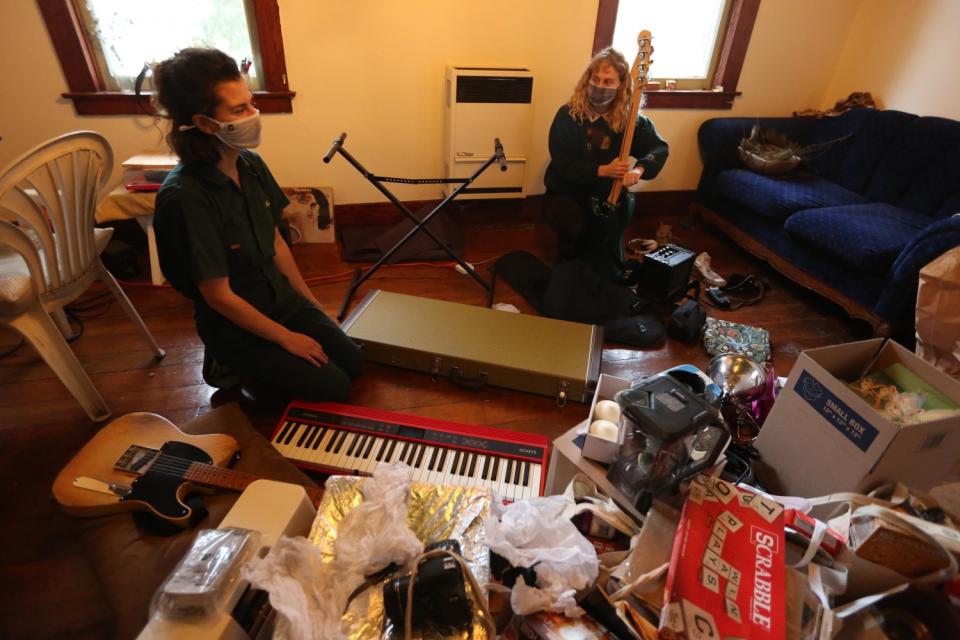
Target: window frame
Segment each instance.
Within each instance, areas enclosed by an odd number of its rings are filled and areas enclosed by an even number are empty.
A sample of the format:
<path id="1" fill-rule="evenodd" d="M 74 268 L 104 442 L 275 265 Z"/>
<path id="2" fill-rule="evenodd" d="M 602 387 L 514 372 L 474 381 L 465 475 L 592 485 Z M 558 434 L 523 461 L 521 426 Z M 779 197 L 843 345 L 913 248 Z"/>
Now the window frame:
<path id="1" fill-rule="evenodd" d="M 38 4 L 68 85 L 68 91 L 60 95 L 73 101 L 77 115 L 140 115 L 153 113 L 150 94 L 138 96 L 131 92 L 106 91 L 104 82 L 95 61 L 87 35 L 74 0 L 37 0 Z M 264 90 L 254 92 L 255 102 L 262 113 L 292 113 L 292 99 L 297 94 L 289 89 L 277 0 L 250 0 L 253 8 L 262 66 Z"/>
<path id="2" fill-rule="evenodd" d="M 662 88 L 658 90 L 645 92 L 646 108 L 686 108 L 709 109 L 731 109 L 735 98 L 742 94 L 737 88 L 750 39 L 759 9 L 760 0 L 731 0 L 730 12 L 723 38 L 719 43 L 719 58 L 714 72 L 712 86 L 722 89 L 669 90 Z M 616 22 L 619 0 L 599 0 L 593 47 L 593 54 L 611 45 Z"/>

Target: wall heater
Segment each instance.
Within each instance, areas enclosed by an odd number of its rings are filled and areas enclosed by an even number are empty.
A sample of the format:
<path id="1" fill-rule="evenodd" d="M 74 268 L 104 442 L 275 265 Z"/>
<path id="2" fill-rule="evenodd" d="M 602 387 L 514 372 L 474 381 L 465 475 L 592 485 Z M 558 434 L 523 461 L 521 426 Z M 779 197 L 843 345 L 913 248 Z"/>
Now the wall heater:
<path id="1" fill-rule="evenodd" d="M 491 68 L 460 66 L 451 66 L 446 68 L 444 106 L 444 168 L 446 177 L 468 177 L 494 152 L 494 137 L 501 140 L 509 169 L 504 172 L 495 165 L 488 169 L 464 191 L 462 198 L 521 198 L 526 196 L 525 176 L 528 158 L 533 114 L 532 103 L 533 76 L 526 68 Z M 445 194 L 449 194 L 458 184 L 445 185 Z"/>

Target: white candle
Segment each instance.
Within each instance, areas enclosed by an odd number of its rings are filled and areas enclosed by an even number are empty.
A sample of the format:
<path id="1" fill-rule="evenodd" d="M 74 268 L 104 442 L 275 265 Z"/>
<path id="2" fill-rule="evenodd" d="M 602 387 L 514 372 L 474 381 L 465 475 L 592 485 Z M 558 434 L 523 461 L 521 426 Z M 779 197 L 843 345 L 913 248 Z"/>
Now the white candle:
<path id="1" fill-rule="evenodd" d="M 620 418 L 620 410 L 619 406 L 616 402 L 609 400 L 601 400 L 596 403 L 593 416 L 594 420 L 606 420 L 611 422 L 618 423 Z"/>
<path id="2" fill-rule="evenodd" d="M 589 430 L 591 434 L 597 437 L 614 442 L 618 442 L 618 426 L 613 422 L 601 419 L 593 422 L 590 426 Z"/>

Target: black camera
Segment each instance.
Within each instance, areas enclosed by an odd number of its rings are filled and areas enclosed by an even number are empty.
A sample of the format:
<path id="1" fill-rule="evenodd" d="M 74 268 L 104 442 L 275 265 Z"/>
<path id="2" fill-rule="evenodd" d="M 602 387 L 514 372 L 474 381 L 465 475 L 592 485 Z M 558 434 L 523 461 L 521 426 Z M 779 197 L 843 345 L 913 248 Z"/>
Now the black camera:
<path id="1" fill-rule="evenodd" d="M 473 617 L 472 605 L 465 588 L 465 579 L 460 565 L 455 558 L 445 555 L 428 558 L 421 562 L 415 572 L 413 588 L 412 628 L 419 631 L 427 628 L 446 629 L 467 629 Z M 406 609 L 411 576 L 403 576 L 391 580 L 384 584 L 383 591 L 384 609 L 386 616 L 397 630 L 404 627 Z M 460 547 L 456 540 L 439 541 L 426 547 L 425 552 L 440 549 L 461 555 Z"/>

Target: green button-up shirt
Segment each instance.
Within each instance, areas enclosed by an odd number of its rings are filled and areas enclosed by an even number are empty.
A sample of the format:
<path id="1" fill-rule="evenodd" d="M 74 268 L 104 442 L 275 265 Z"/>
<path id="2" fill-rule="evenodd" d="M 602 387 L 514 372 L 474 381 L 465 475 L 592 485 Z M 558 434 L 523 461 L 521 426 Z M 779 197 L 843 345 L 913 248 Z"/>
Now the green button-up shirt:
<path id="1" fill-rule="evenodd" d="M 275 230 L 288 201 L 263 161 L 257 154 L 244 150 L 238 160 L 240 188 L 216 167 L 208 164 L 180 164 L 169 174 L 157 196 L 154 223 L 161 269 L 174 288 L 195 302 L 194 315 L 200 337 L 208 345 L 211 341 L 236 340 L 248 334 L 211 308 L 200 293 L 196 285 L 203 280 L 228 277 L 232 291 L 272 319 L 281 323 L 306 305 L 306 300 L 296 292 L 274 262 Z"/>

